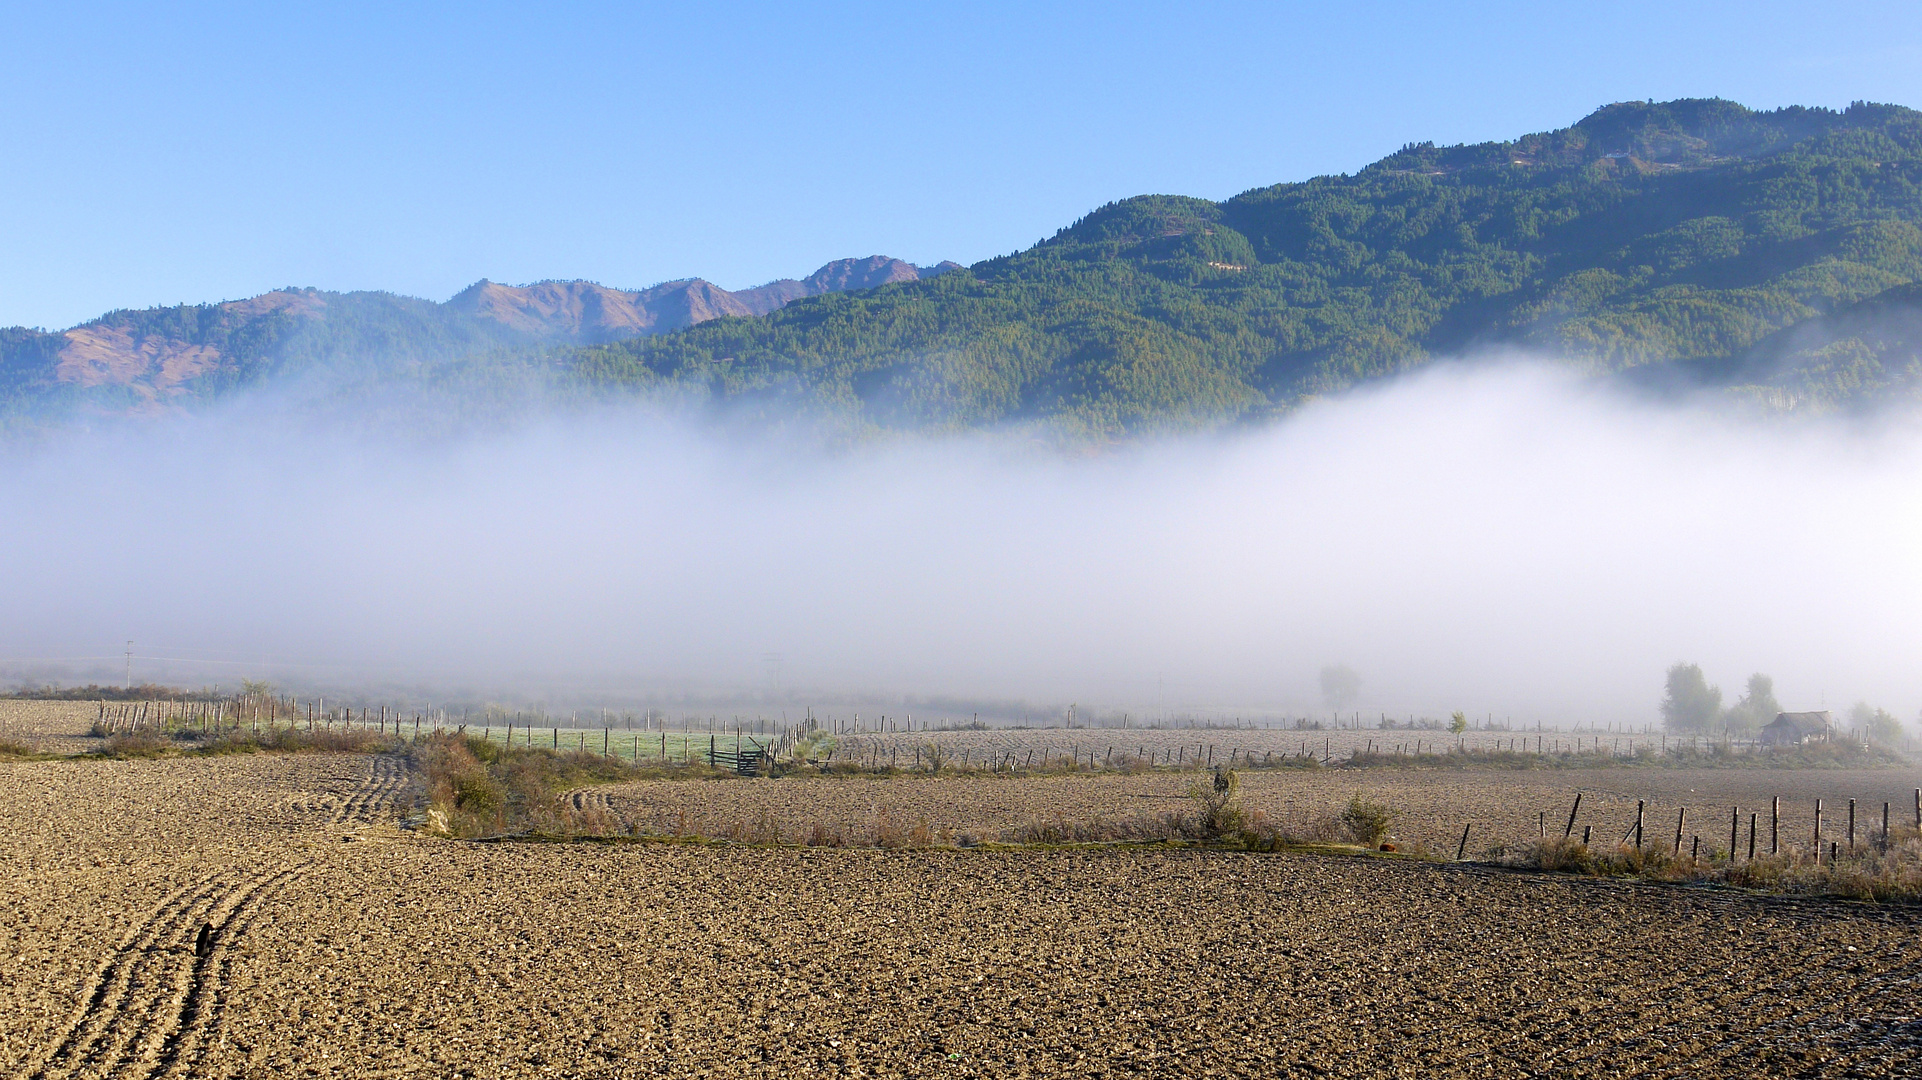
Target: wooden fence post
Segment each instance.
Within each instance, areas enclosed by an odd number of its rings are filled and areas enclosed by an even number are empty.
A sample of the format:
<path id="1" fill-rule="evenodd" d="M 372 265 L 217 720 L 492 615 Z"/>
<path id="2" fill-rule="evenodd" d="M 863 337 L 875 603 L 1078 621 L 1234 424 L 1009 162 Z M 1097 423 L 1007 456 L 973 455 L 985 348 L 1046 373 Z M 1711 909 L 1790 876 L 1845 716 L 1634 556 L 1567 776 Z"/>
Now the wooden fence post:
<path id="1" fill-rule="evenodd" d="M 1779 795 L 1772 797 L 1771 818 L 1771 838 L 1770 855 L 1779 855 L 1779 811 L 1780 799 Z"/>
<path id="2" fill-rule="evenodd" d="M 1679 851 L 1684 832 L 1686 808 L 1682 807 L 1678 812 L 1678 820 L 1672 853 L 1674 857 L 1679 857 Z"/>
<path id="3" fill-rule="evenodd" d="M 1465 824 L 1458 847 L 1458 851 L 1456 857 L 1456 861 L 1461 861 L 1464 855 L 1467 838 L 1468 840 L 1470 826 Z"/>
<path id="4" fill-rule="evenodd" d="M 1567 823 L 1564 834 L 1564 839 L 1567 840 L 1572 834 L 1572 830 L 1576 820 L 1582 796 L 1579 791 L 1575 797 Z"/>
<path id="5" fill-rule="evenodd" d="M 1731 829 L 1729 851 L 1729 859 L 1732 866 L 1737 859 L 1738 852 L 1739 806 L 1731 808 Z"/>

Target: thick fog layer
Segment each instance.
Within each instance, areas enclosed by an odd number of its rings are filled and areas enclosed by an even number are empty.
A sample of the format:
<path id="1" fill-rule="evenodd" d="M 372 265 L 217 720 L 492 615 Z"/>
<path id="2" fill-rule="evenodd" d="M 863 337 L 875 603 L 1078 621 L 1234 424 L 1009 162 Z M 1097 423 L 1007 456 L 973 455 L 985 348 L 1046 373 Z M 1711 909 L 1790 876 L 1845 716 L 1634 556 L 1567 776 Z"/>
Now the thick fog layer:
<path id="1" fill-rule="evenodd" d="M 1912 718 L 1922 697 L 1922 444 L 1913 428 L 1862 431 L 1824 422 L 1739 421 L 1715 410 L 1629 402 L 1538 367 L 1438 370 L 1315 405 L 1261 430 L 1068 456 L 1013 437 L 896 440 L 849 449 L 630 407 L 529 423 L 505 434 L 423 444 L 381 427 L 314 431 L 276 423 L 258 401 L 226 412 L 60 436 L 0 459 L 0 646 L 13 677 L 121 677 L 125 641 L 142 657 L 134 676 L 231 685 L 246 677 L 330 687 L 420 686 L 496 697 L 764 693 L 795 702 L 867 695 L 1007 701 L 1118 712 L 1327 713 L 1318 674 L 1334 663 L 1360 674 L 1353 710 L 1652 723 L 1667 664 L 1696 661 L 1733 697 L 1750 671 L 1771 673 L 1785 706 L 1842 707 L 1862 697 Z"/>

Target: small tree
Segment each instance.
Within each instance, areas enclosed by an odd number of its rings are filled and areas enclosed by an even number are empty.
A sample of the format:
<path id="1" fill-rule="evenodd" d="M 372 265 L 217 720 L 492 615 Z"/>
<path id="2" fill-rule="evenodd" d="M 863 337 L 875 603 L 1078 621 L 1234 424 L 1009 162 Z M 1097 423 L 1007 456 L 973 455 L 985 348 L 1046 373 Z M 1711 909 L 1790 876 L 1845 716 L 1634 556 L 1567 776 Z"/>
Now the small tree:
<path id="1" fill-rule="evenodd" d="M 1724 722 L 1735 734 L 1752 734 L 1773 720 L 1782 710 L 1773 693 L 1772 679 L 1766 674 L 1756 673 L 1749 676 L 1745 695 L 1724 714 Z"/>
<path id="2" fill-rule="evenodd" d="M 1699 665 L 1679 661 L 1668 669 L 1666 681 L 1666 696 L 1660 706 L 1666 729 L 1678 733 L 1702 733 L 1715 731 L 1722 714 L 1720 688 L 1708 686 Z"/>
<path id="3" fill-rule="evenodd" d="M 1457 710 L 1451 713 L 1450 732 L 1459 735 L 1466 731 L 1468 726 L 1467 719 L 1463 711 Z"/>

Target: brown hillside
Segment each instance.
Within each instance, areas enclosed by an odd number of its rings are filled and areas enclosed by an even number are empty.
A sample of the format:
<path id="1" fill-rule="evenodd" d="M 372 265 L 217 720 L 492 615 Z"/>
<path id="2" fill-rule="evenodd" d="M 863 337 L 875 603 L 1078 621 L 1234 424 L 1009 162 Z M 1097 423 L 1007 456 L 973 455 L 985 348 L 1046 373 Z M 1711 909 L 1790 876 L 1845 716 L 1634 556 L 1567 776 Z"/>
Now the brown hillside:
<path id="1" fill-rule="evenodd" d="M 481 280 L 438 307 L 458 324 L 463 316 L 479 321 L 472 328 L 502 327 L 533 340 L 575 344 L 597 344 L 677 330 L 724 316 L 749 317 L 768 314 L 795 300 L 819 294 L 913 280 L 956 267 L 952 262 L 924 269 L 894 258 L 876 256 L 830 262 L 805 279 L 781 279 L 735 293 L 698 278 L 666 282 L 638 292 L 616 289 L 585 281 L 547 281 L 519 287 Z M 88 388 L 124 388 L 149 403 L 186 393 L 197 379 L 260 357 L 224 355 L 230 341 L 259 342 L 264 320 L 275 319 L 284 334 L 287 319 L 364 319 L 344 297 L 309 289 L 288 289 L 208 307 L 116 312 L 64 332 L 53 359 L 52 381 Z"/>

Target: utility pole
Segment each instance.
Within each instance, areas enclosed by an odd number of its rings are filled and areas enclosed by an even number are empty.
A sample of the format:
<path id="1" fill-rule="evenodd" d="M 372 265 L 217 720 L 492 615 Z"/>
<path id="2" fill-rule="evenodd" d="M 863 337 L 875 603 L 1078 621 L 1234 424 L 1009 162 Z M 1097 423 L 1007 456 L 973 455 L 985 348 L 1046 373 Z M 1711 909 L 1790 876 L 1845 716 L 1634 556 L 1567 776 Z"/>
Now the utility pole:
<path id="1" fill-rule="evenodd" d="M 131 665 L 132 653 L 134 641 L 128 640 L 126 650 L 126 662 L 125 689 L 130 691 L 131 685 Z"/>

